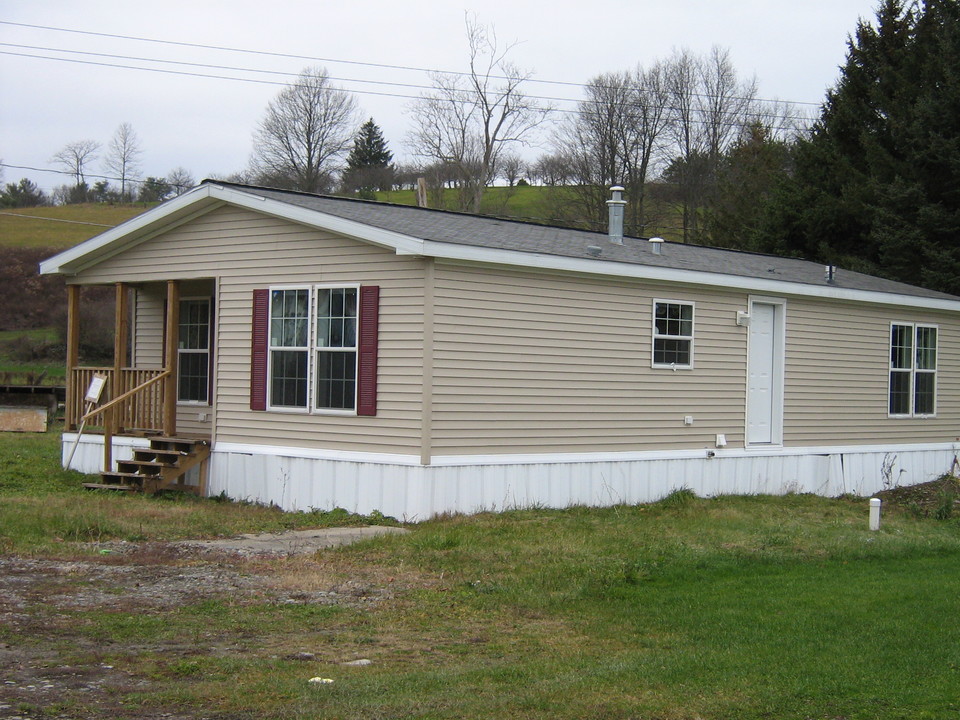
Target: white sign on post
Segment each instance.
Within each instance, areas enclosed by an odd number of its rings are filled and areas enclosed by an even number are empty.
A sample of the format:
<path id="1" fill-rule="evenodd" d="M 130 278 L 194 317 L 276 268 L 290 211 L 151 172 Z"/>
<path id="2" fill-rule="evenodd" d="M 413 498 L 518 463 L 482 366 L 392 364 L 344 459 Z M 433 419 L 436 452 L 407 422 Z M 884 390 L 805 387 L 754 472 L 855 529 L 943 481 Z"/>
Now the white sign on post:
<path id="1" fill-rule="evenodd" d="M 100 375 L 95 375 L 92 379 L 85 396 L 85 401 L 89 403 L 97 403 L 102 393 L 107 377 Z"/>

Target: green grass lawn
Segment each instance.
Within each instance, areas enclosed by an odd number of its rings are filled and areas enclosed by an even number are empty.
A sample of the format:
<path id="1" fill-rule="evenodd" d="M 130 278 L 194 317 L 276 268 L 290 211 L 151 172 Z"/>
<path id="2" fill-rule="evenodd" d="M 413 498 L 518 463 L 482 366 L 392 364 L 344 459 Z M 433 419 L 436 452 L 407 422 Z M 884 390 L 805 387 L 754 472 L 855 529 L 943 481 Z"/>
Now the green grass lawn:
<path id="1" fill-rule="evenodd" d="M 951 718 L 960 716 L 960 522 L 938 521 L 888 507 L 879 533 L 867 530 L 867 501 L 807 496 L 697 498 L 680 491 L 658 503 L 602 509 L 530 510 L 439 519 L 417 525 L 405 536 L 378 539 L 304 559 L 261 560 L 247 565 L 297 587 L 314 588 L 350 576 L 393 591 L 391 599 L 366 605 L 332 606 L 243 601 L 227 596 L 162 611 L 59 611 L 50 627 L 69 628 L 70 650 L 98 662 L 117 666 L 143 680 L 143 688 L 123 696 L 126 705 L 233 718 L 521 718 L 804 719 Z M 118 497 L 77 490 L 82 477 L 58 469 L 54 434 L 43 436 L 0 435 L 0 537 L 6 552 L 61 557 L 93 552 L 74 541 L 171 539 L 337 522 L 322 513 L 291 514 L 257 506 L 179 498 Z M 42 640 L 0 632 L 5 643 L 38 643 Z M 340 661 L 369 657 L 368 667 L 343 667 Z M 308 664 L 289 659 L 300 650 L 317 654 Z M 331 678 L 330 685 L 310 685 L 312 676 Z M 363 521 L 341 512 L 339 521 Z"/>

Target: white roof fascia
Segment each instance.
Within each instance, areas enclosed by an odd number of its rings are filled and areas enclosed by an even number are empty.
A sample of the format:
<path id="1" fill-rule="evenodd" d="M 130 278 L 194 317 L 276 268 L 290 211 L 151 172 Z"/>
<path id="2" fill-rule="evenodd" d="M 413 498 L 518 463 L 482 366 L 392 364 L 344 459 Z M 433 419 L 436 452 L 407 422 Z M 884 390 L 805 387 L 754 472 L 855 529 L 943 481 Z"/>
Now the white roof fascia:
<path id="1" fill-rule="evenodd" d="M 350 237 L 395 250 L 397 254 L 422 255 L 422 241 L 413 237 L 281 202 L 246 192 L 232 190 L 223 186 L 208 183 L 197 187 L 177 198 L 165 202 L 156 208 L 137 216 L 82 243 L 40 263 L 40 274 L 75 274 L 128 248 L 129 244 L 124 238 L 148 230 L 152 226 L 158 226 L 155 233 L 136 236 L 136 242 L 142 242 L 159 233 L 171 229 L 172 225 L 163 221 L 188 209 L 190 205 L 206 200 L 215 200 Z M 180 219 L 179 224 L 193 218 L 195 214 Z M 197 213 L 206 212 L 213 208 L 208 206 Z M 92 258 L 84 262 L 84 257 L 93 254 Z M 112 251 L 108 249 L 113 244 L 117 245 Z"/>
<path id="2" fill-rule="evenodd" d="M 682 269 L 656 267 L 626 263 L 584 259 L 428 241 L 423 242 L 423 254 L 428 257 L 539 269 L 548 269 L 587 274 L 710 286 L 743 290 L 771 295 L 789 295 L 950 311 L 960 312 L 960 301 L 884 292 L 818 286 L 794 282 Z"/>
<path id="3" fill-rule="evenodd" d="M 379 228 L 363 223 L 326 214 L 319 210 L 314 210 L 255 195 L 251 192 L 231 190 L 222 186 L 211 185 L 211 195 L 228 203 L 289 220 L 297 223 L 324 230 L 392 249 L 403 255 L 422 255 L 423 241 L 411 236 Z"/>

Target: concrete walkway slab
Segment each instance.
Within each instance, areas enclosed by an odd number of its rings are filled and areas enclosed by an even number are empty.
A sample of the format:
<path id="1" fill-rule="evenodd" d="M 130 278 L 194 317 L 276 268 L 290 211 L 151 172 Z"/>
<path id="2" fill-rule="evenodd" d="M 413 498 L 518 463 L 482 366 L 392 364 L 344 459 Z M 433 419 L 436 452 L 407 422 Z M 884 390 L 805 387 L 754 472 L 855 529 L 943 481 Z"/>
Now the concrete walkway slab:
<path id="1" fill-rule="evenodd" d="M 212 549 L 249 554 L 262 554 L 285 555 L 308 554 L 323 549 L 348 545 L 363 539 L 389 534 L 406 534 L 408 529 L 389 526 L 363 526 L 355 527 L 322 528 L 288 531 L 279 533 L 247 534 L 231 538 L 212 540 L 199 540 L 181 541 L 177 545 L 202 549 Z"/>

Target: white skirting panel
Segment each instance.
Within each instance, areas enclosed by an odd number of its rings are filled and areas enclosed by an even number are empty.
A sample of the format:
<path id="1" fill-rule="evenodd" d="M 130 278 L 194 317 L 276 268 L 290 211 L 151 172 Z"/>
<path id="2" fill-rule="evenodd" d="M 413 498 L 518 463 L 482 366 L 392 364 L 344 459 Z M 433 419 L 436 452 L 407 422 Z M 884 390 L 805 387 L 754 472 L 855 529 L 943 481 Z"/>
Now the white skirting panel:
<path id="1" fill-rule="evenodd" d="M 415 457 L 309 451 L 291 447 L 215 445 L 213 449 L 207 493 L 280 506 L 286 510 L 332 509 L 338 507 L 366 515 L 374 511 L 409 521 L 423 520 L 443 512 L 470 513 L 529 507 L 608 506 L 656 501 L 676 489 L 689 488 L 698 495 L 814 493 L 833 497 L 846 493 L 865 496 L 886 488 L 930 481 L 951 470 L 960 446 L 948 443 L 889 447 L 837 447 L 718 450 L 713 458 L 702 451 L 592 455 L 447 457 L 435 459 L 433 466 L 422 466 Z M 103 459 L 102 435 L 82 436 L 70 467 L 85 473 L 99 473 Z M 130 459 L 134 448 L 149 445 L 143 438 L 114 438 L 114 459 Z M 61 460 L 65 464 L 76 434 L 64 433 Z"/>
<path id="2" fill-rule="evenodd" d="M 364 514 L 376 511 L 408 521 L 422 520 L 445 512 L 470 513 L 528 507 L 606 506 L 656 501 L 676 489 L 688 488 L 700 495 L 814 493 L 830 497 L 848 493 L 864 496 L 894 485 L 909 485 L 934 479 L 950 470 L 957 450 L 952 444 L 902 446 L 896 449 L 862 448 L 798 448 L 756 451 L 734 450 L 713 457 L 688 452 L 596 457 L 525 458 L 512 461 L 508 457 L 464 459 L 442 458 L 438 464 L 423 467 L 410 458 L 349 459 L 341 455 L 331 459 L 294 448 L 214 447 L 208 493 L 280 506 L 287 510 L 331 509 L 337 507 Z"/>
<path id="3" fill-rule="evenodd" d="M 87 474 L 97 474 L 103 470 L 103 435 L 81 435 L 75 452 L 69 468 Z M 133 448 L 149 447 L 149 439 L 118 436 L 113 438 L 113 447 L 112 456 L 114 463 L 114 470 L 116 461 L 133 459 Z M 77 437 L 76 433 L 64 433 L 62 437 L 62 452 L 61 463 L 65 468 L 73 445 Z"/>

